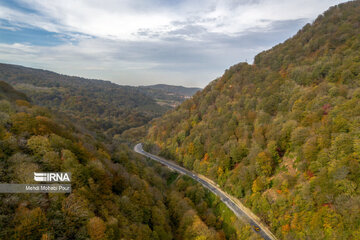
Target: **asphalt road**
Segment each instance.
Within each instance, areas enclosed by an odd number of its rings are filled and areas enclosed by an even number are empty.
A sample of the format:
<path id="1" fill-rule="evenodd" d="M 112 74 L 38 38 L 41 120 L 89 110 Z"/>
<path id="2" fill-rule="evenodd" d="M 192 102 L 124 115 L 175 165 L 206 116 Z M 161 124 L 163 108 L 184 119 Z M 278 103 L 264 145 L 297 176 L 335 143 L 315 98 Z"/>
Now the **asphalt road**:
<path id="1" fill-rule="evenodd" d="M 230 210 L 232 210 L 237 217 L 248 222 L 251 226 L 254 232 L 260 235 L 267 240 L 276 240 L 277 238 L 269 231 L 265 225 L 260 222 L 259 218 L 243 205 L 233 197 L 229 195 L 223 191 L 214 183 L 209 179 L 205 177 L 192 172 L 180 166 L 173 162 L 160 157 L 149 153 L 144 151 L 141 143 L 134 146 L 134 151 L 142 155 L 152 159 L 164 165 L 173 170 L 190 177 L 201 184 L 220 198 L 223 203 L 227 205 Z"/>

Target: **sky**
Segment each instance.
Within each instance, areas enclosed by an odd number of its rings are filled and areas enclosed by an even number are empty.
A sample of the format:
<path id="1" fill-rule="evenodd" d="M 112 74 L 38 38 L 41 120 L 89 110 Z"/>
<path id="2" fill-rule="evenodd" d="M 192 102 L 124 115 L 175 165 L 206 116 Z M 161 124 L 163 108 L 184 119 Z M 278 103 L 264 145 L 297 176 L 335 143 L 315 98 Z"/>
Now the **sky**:
<path id="1" fill-rule="evenodd" d="M 223 74 L 224 70 L 237 63 L 245 61 L 252 64 L 255 54 L 268 49 L 292 36 L 304 25 L 311 22 L 320 14 L 332 6 L 345 1 L 337 0 L 204 0 L 0 0 L 0 62 L 8 63 L 49 70 L 64 74 L 111 81 L 123 85 L 148 85 L 160 83 L 196 87 L 202 87 Z"/>

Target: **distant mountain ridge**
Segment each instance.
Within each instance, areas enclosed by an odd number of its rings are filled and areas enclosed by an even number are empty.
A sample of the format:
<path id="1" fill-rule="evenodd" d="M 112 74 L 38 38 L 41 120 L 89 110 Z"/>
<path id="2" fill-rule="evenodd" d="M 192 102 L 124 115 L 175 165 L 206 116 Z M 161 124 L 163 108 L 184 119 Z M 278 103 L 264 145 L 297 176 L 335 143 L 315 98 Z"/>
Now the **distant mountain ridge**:
<path id="1" fill-rule="evenodd" d="M 168 110 L 186 99 L 179 94 L 169 95 L 164 90 L 158 89 L 153 90 L 130 86 L 123 86 L 108 81 L 89 79 L 64 75 L 49 71 L 8 64 L 0 64 L 0 79 L 10 84 L 19 90 L 27 94 L 34 103 L 41 106 L 45 106 L 67 114 L 73 118 L 79 119 L 85 124 L 87 128 L 111 134 L 112 135 L 121 133 L 125 130 L 143 125 L 152 119 L 160 116 Z M 181 88 L 184 92 L 187 88 Z M 177 89 L 180 87 L 176 87 L 172 89 Z"/>
<path id="2" fill-rule="evenodd" d="M 189 96 L 189 97 L 193 96 L 196 92 L 201 90 L 201 88 L 191 87 L 178 86 L 163 84 L 156 84 L 157 85 L 138 86 L 141 88 L 146 88 L 162 90 L 168 93 L 172 93 L 184 96 Z"/>
<path id="3" fill-rule="evenodd" d="M 139 85 L 139 90 L 145 93 L 146 95 L 151 97 L 155 99 L 157 103 L 163 106 L 175 107 L 179 105 L 184 101 L 187 99 L 191 98 L 195 93 L 201 90 L 200 88 L 190 88 L 181 86 L 177 86 L 162 84 L 156 84 L 158 85 L 140 86 Z"/>

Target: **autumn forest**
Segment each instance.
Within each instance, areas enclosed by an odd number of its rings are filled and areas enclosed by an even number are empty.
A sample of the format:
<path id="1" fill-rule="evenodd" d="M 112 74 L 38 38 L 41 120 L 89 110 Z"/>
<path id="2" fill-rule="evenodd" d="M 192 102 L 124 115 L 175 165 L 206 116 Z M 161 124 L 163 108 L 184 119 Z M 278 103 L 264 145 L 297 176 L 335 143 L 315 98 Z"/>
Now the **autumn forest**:
<path id="1" fill-rule="evenodd" d="M 189 177 L 182 175 L 136 153 L 132 149 L 136 143 L 143 142 L 145 150 L 173 161 L 187 169 L 210 178 L 225 191 L 238 199 L 266 224 L 278 239 L 360 239 L 360 1 L 351 1 L 330 8 L 286 41 L 256 55 L 253 64 L 239 63 L 226 70 L 222 76 L 214 80 L 203 89 L 161 85 L 135 87 L 118 85 L 110 82 L 63 75 L 48 71 L 0 63 L 0 183 L 34 183 L 33 172 L 72 172 L 72 192 L 64 194 L 46 193 L 32 193 L 22 194 L 0 193 L 0 239 L 48 240 L 53 239 L 115 240 L 119 239 L 150 240 L 208 240 L 262 239 L 247 222 L 240 219 L 216 196 Z"/>

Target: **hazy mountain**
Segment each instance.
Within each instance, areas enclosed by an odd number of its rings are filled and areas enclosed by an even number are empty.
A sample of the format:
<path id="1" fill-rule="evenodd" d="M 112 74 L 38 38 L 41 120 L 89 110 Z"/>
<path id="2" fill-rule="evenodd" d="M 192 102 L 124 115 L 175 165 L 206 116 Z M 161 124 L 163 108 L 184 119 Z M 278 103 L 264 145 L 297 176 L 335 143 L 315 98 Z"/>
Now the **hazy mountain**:
<path id="1" fill-rule="evenodd" d="M 176 86 L 163 84 L 155 84 L 157 85 L 140 86 L 141 88 L 145 88 L 161 90 L 168 93 L 172 93 L 181 96 L 185 96 L 190 97 L 194 95 L 197 91 L 201 90 L 201 88 L 192 88 L 180 86 Z"/>
<path id="2" fill-rule="evenodd" d="M 154 121 L 148 132 L 146 140 L 149 146 L 155 144 L 162 148 L 162 155 L 176 160 L 187 168 L 206 175 L 218 182 L 225 189 L 238 197 L 269 225 L 272 231 L 281 239 L 360 239 L 360 61 L 360 1 L 352 1 L 331 8 L 317 18 L 314 22 L 303 27 L 295 36 L 267 51 L 262 52 L 255 57 L 254 64 L 240 63 L 227 69 L 221 78 L 215 80 L 204 89 L 172 111 Z"/>
<path id="3" fill-rule="evenodd" d="M 158 85 L 140 86 L 139 85 L 139 89 L 145 93 L 147 95 L 153 98 L 157 101 L 158 104 L 173 107 L 175 107 L 187 99 L 191 98 L 197 91 L 202 90 L 199 88 L 190 88 L 181 86 L 177 86 L 162 84 L 156 84 Z"/>
<path id="4" fill-rule="evenodd" d="M 81 121 L 88 128 L 101 132 L 105 132 L 111 135 L 119 133 L 129 128 L 141 126 L 153 118 L 158 117 L 170 108 L 161 106 L 155 102 L 153 98 L 146 95 L 135 87 L 117 85 L 108 81 L 94 80 L 63 75 L 48 71 L 7 64 L 0 64 L 0 79 L 9 83 L 19 90 L 27 94 L 35 104 L 52 108 L 53 109 L 65 113 L 73 118 Z"/>
<path id="5" fill-rule="evenodd" d="M 180 86 L 163 85 L 145 86 L 140 87 L 124 86 L 112 83 L 108 81 L 88 79 L 59 74 L 49 71 L 8 64 L 0 64 L 0 79 L 11 84 L 17 89 L 27 94 L 35 104 L 52 108 L 55 110 L 63 112 L 74 118 L 79 119 L 89 128 L 107 132 L 107 133 L 114 134 L 120 133 L 127 129 L 140 126 L 146 123 L 154 117 L 159 117 L 168 110 L 178 105 L 186 99 L 191 97 L 199 88 L 188 88 Z"/>

